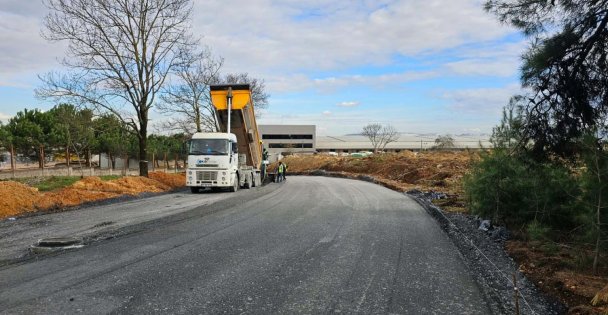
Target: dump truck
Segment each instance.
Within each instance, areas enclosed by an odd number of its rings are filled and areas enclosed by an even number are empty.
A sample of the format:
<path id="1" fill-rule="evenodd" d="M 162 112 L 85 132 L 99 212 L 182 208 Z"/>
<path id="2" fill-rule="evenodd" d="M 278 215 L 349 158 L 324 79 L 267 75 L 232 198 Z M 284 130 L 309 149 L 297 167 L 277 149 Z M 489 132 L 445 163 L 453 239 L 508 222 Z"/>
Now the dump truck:
<path id="1" fill-rule="evenodd" d="M 258 131 L 250 87 L 250 85 L 210 85 L 211 98 L 220 132 L 207 132 L 195 133 L 187 144 L 188 150 L 188 165 L 186 173 L 186 184 L 194 193 L 205 187 L 214 189 L 227 188 L 234 193 L 240 188 L 249 188 L 261 185 L 262 181 L 262 168 L 264 164 L 262 160 L 263 147 Z"/>

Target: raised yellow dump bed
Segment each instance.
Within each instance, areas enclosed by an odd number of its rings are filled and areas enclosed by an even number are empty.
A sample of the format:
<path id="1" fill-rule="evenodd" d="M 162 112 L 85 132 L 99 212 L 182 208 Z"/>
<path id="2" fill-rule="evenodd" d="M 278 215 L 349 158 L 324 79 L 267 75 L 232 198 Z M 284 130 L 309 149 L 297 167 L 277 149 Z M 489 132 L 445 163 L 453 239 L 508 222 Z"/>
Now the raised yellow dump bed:
<path id="1" fill-rule="evenodd" d="M 235 110 L 242 109 L 251 104 L 252 104 L 250 86 L 248 85 L 238 85 L 211 85 L 210 88 L 211 97 L 213 105 L 217 110 L 227 110 L 228 107 L 227 98 L 229 91 L 231 92 L 232 96 L 232 109 Z"/>
<path id="2" fill-rule="evenodd" d="M 210 85 L 210 92 L 213 105 L 215 107 L 220 127 L 220 132 L 227 132 L 227 123 L 228 117 L 227 113 L 228 103 L 227 99 L 230 94 L 232 97 L 231 129 L 229 132 L 236 135 L 239 148 L 239 153 L 246 155 L 246 164 L 259 169 L 262 159 L 262 143 L 259 134 L 255 117 L 253 102 L 249 85 L 239 84 L 230 84 L 228 85 Z"/>

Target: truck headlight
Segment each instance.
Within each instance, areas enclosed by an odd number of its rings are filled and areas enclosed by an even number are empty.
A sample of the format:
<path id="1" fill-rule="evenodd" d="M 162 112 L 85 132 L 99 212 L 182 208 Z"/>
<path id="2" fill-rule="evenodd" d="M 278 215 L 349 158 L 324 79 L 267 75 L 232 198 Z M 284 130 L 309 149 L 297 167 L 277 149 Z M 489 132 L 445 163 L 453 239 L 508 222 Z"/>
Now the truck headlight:
<path id="1" fill-rule="evenodd" d="M 222 181 L 225 181 L 227 179 L 224 177 L 222 177 Z"/>
<path id="2" fill-rule="evenodd" d="M 192 181 L 192 176 L 189 176 L 188 180 L 191 181 Z"/>
<path id="3" fill-rule="evenodd" d="M 189 171 L 188 174 L 191 175 L 192 175 L 192 171 Z"/>

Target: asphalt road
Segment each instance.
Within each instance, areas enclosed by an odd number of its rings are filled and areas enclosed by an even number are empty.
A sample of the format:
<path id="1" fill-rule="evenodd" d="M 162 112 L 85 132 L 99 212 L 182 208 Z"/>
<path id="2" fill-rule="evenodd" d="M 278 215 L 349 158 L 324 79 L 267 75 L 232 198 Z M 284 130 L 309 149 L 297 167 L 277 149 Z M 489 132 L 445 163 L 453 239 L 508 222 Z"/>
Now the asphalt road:
<path id="1" fill-rule="evenodd" d="M 433 219 L 411 199 L 401 194 L 367 182 L 321 177 L 290 177 L 286 182 L 248 191 L 240 191 L 229 198 L 136 228 L 129 234 L 96 243 L 81 249 L 6 266 L 0 268 L 0 314 L 116 313 L 169 313 L 173 314 L 242 313 L 260 314 L 279 313 L 446 314 L 489 314 L 484 300 L 455 247 Z M 155 207 L 147 201 L 144 207 Z"/>

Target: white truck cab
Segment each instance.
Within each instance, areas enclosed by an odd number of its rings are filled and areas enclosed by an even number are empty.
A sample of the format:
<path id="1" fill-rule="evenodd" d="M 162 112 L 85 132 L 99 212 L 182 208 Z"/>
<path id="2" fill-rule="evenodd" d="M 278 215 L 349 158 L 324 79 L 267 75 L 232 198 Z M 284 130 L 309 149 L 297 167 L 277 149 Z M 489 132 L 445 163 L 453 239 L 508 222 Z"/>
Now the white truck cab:
<path id="1" fill-rule="evenodd" d="M 238 168 L 239 168 L 236 136 L 234 134 L 222 133 L 195 133 L 190 141 L 188 145 L 188 157 L 187 184 L 193 192 L 203 187 L 229 188 L 234 191 L 238 189 L 239 185 L 239 179 Z"/>
<path id="2" fill-rule="evenodd" d="M 220 130 L 226 132 L 215 132 L 195 133 L 188 143 L 188 165 L 186 173 L 186 183 L 194 194 L 204 187 L 217 188 L 228 188 L 233 192 L 237 191 L 240 187 L 249 188 L 260 185 L 262 181 L 262 143 L 257 128 L 249 85 L 211 85 L 210 90 L 212 100 L 218 120 Z"/>

